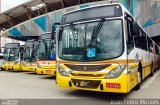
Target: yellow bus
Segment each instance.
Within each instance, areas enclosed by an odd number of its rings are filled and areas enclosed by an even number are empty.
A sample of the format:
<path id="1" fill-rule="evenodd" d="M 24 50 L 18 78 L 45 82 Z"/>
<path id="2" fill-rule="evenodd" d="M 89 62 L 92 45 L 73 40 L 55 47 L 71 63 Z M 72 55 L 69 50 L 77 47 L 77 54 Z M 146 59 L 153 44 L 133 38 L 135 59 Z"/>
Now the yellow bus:
<path id="1" fill-rule="evenodd" d="M 23 58 L 21 62 L 22 64 L 22 71 L 35 71 L 37 65 L 36 60 L 37 51 L 38 41 L 34 40 L 29 40 L 25 42 L 25 44 L 23 54 Z"/>
<path id="2" fill-rule="evenodd" d="M 57 46 L 57 66 L 56 81 L 60 87 L 64 87 L 85 90 L 104 92 L 127 93 L 134 88 L 138 90 L 140 87 L 143 80 L 149 75 L 153 75 L 153 71 L 158 67 L 159 57 L 159 47 L 147 34 L 143 29 L 136 21 L 124 6 L 118 3 L 113 4 L 99 5 L 78 10 L 64 14 L 61 21 L 61 25 L 58 31 Z"/>
<path id="3" fill-rule="evenodd" d="M 4 60 L 2 64 L 2 69 L 5 70 L 21 70 L 21 61 L 20 63 L 21 59 L 21 50 L 22 52 L 21 48 L 20 43 L 7 43 L 6 42 L 3 56 L 3 60 Z"/>
<path id="4" fill-rule="evenodd" d="M 3 61 L 3 57 L 4 47 L 0 47 L 0 70 L 3 70 L 2 65 Z"/>
<path id="5" fill-rule="evenodd" d="M 52 35 L 52 33 L 51 32 L 47 32 L 42 34 L 41 33 L 38 43 L 37 58 L 37 62 L 36 73 L 38 74 L 42 74 L 55 75 L 56 73 L 56 57 L 55 53 L 56 55 L 55 49 L 56 51 L 55 44 L 55 40 L 53 40 Z"/>

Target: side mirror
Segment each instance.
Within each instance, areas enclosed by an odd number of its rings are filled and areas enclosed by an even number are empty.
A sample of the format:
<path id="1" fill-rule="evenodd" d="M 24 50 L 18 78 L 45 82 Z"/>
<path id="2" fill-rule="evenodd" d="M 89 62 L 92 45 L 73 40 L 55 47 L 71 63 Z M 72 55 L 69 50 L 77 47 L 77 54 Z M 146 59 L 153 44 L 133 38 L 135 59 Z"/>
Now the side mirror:
<path id="1" fill-rule="evenodd" d="M 20 59 L 23 60 L 23 54 L 20 54 Z"/>
<path id="2" fill-rule="evenodd" d="M 53 32 L 58 31 L 56 30 L 60 27 L 57 26 L 60 26 L 60 23 L 54 23 L 52 26 L 52 31 L 55 31 Z"/>
<path id="3" fill-rule="evenodd" d="M 59 29 L 60 23 L 54 23 L 52 26 L 52 39 L 56 38 L 55 37 L 56 31 Z"/>
<path id="4" fill-rule="evenodd" d="M 36 58 L 32 58 L 32 61 L 35 62 L 36 60 Z"/>
<path id="5" fill-rule="evenodd" d="M 133 32 L 133 35 L 136 36 L 139 34 L 139 30 L 138 25 L 136 21 L 133 21 L 132 27 L 133 31 L 132 29 Z"/>

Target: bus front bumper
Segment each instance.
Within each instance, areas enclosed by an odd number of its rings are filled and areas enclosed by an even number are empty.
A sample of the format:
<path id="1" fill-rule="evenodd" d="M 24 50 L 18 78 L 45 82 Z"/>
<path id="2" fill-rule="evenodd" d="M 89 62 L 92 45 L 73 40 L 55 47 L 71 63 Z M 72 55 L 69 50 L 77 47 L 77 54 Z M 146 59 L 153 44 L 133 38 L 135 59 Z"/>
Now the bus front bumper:
<path id="1" fill-rule="evenodd" d="M 6 64 L 4 68 L 6 70 L 13 70 L 13 65 L 10 65 Z"/>
<path id="2" fill-rule="evenodd" d="M 28 71 L 35 72 L 35 68 L 37 67 L 26 66 L 22 66 L 22 71 Z"/>
<path id="3" fill-rule="evenodd" d="M 71 88 L 83 90 L 97 91 L 101 92 L 105 92 L 122 93 L 128 93 L 127 81 L 126 76 L 127 78 L 127 74 L 120 74 L 122 75 L 117 78 L 113 79 L 98 79 L 88 78 L 68 77 L 62 76 L 58 73 L 55 75 L 57 76 L 56 80 L 59 86 L 62 87 Z"/>
<path id="4" fill-rule="evenodd" d="M 21 68 L 21 63 L 14 64 L 16 63 L 14 62 L 6 62 L 6 63 L 2 65 L 2 69 L 7 70 L 20 70 Z"/>
<path id="5" fill-rule="evenodd" d="M 20 63 L 18 64 L 14 64 L 12 67 L 13 70 L 21 70 L 21 64 Z"/>
<path id="6" fill-rule="evenodd" d="M 56 75 L 56 68 L 52 69 L 54 68 L 50 69 L 38 68 L 37 66 L 36 71 L 37 74 L 52 75 Z"/>
<path id="7" fill-rule="evenodd" d="M 3 64 L 1 68 L 1 70 L 5 70 L 6 68 L 5 69 L 5 64 Z"/>

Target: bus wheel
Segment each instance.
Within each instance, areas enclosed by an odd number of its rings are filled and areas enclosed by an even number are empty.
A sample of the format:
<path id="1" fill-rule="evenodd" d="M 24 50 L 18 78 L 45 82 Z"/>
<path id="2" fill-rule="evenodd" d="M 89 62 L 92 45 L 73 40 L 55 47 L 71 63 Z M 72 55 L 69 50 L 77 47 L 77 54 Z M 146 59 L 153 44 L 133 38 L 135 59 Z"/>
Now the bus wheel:
<path id="1" fill-rule="evenodd" d="M 138 67 L 138 78 L 137 76 L 138 80 L 138 84 L 135 86 L 135 90 L 139 90 L 141 86 L 142 80 L 142 67 L 141 63 Z"/>
<path id="2" fill-rule="evenodd" d="M 150 76 L 153 76 L 154 75 L 153 70 L 153 63 L 152 61 L 151 67 L 151 71 Z"/>
<path id="3" fill-rule="evenodd" d="M 55 78 L 55 82 L 57 85 L 57 75 Z"/>

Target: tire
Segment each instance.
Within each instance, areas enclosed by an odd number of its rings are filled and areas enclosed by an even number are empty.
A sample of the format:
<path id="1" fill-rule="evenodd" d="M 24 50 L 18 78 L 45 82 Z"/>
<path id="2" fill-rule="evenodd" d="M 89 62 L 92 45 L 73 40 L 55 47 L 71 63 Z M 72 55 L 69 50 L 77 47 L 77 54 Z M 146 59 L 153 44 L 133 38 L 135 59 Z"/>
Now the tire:
<path id="1" fill-rule="evenodd" d="M 1 71 L 4 71 L 3 67 L 2 69 L 1 67 Z"/>
<path id="2" fill-rule="evenodd" d="M 55 84 L 59 84 L 57 82 L 57 75 L 55 79 Z"/>
<path id="3" fill-rule="evenodd" d="M 150 76 L 153 76 L 154 75 L 153 70 L 153 63 L 152 61 L 151 67 L 151 71 Z"/>
<path id="4" fill-rule="evenodd" d="M 138 80 L 138 84 L 135 86 L 135 90 L 139 90 L 141 86 L 142 80 L 142 64 L 139 64 L 138 69 L 138 78 L 137 76 Z"/>

